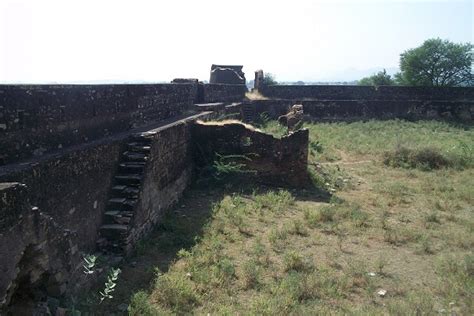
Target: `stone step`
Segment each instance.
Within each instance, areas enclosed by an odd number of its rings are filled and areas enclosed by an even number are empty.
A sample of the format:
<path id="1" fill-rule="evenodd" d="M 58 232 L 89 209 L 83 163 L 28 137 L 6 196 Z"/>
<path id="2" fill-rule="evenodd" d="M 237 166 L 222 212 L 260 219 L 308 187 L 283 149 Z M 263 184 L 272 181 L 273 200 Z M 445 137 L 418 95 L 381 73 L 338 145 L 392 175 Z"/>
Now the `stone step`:
<path id="1" fill-rule="evenodd" d="M 123 213 L 125 212 L 117 211 L 107 211 L 105 214 L 104 220 L 104 224 L 118 224 L 127 225 L 131 222 L 131 217 L 129 216 L 124 216 Z"/>
<path id="2" fill-rule="evenodd" d="M 134 186 L 136 186 L 135 187 L 140 185 L 142 178 L 143 177 L 139 174 L 126 174 L 122 175 L 117 175 L 114 177 L 117 184 L 121 185 Z"/>
<path id="3" fill-rule="evenodd" d="M 122 197 L 118 197 L 120 198 L 112 198 L 108 200 L 108 209 L 115 210 L 122 210 L 124 202 L 126 201 L 126 198 Z"/>
<path id="4" fill-rule="evenodd" d="M 106 238 L 102 237 L 100 237 L 96 242 L 97 247 L 100 249 L 101 249 L 107 245 L 108 244 L 108 240 Z"/>
<path id="5" fill-rule="evenodd" d="M 116 244 L 108 242 L 107 244 L 101 245 L 99 247 L 100 250 L 105 253 L 120 254 L 124 254 L 125 252 L 126 247 L 122 246 L 124 245 Z"/>
<path id="6" fill-rule="evenodd" d="M 112 191 L 115 192 L 120 193 L 118 192 L 122 192 L 126 188 L 128 187 L 125 185 L 116 185 L 112 187 Z"/>
<path id="7" fill-rule="evenodd" d="M 120 197 L 116 198 L 112 198 L 108 200 L 108 206 L 110 210 L 131 211 L 133 211 L 134 207 L 137 203 L 137 199 L 136 198 L 132 198 L 128 199 L 123 197 Z"/>
<path id="8" fill-rule="evenodd" d="M 108 202 L 109 204 L 120 205 L 126 201 L 126 198 L 112 198 L 108 200 Z"/>
<path id="9" fill-rule="evenodd" d="M 105 212 L 105 216 L 116 216 L 122 213 L 121 212 L 120 210 L 110 210 Z"/>
<path id="10" fill-rule="evenodd" d="M 124 159 L 129 162 L 143 162 L 147 161 L 148 157 L 146 154 L 133 152 L 129 151 L 127 151 L 123 153 L 123 155 Z"/>
<path id="11" fill-rule="evenodd" d="M 125 162 L 119 164 L 119 172 L 124 173 L 143 173 L 143 171 L 145 167 L 145 162 Z"/>
<path id="12" fill-rule="evenodd" d="M 112 193 L 114 197 L 131 198 L 138 198 L 139 193 L 140 191 L 138 187 L 129 186 L 125 185 L 117 185 L 112 188 Z"/>
<path id="13" fill-rule="evenodd" d="M 151 144 L 151 138 L 145 136 L 140 134 L 135 134 L 129 137 L 132 142 L 136 142 L 138 143 L 147 145 Z"/>
<path id="14" fill-rule="evenodd" d="M 144 153 L 146 154 L 150 153 L 151 147 L 147 145 L 144 145 L 140 143 L 134 142 L 128 144 L 128 150 L 132 151 L 130 152 Z"/>
<path id="15" fill-rule="evenodd" d="M 118 224 L 105 224 L 100 227 L 100 233 L 101 237 L 105 238 L 110 241 L 116 241 L 126 239 L 127 237 L 129 227 L 128 225 Z"/>
<path id="16" fill-rule="evenodd" d="M 107 216 L 115 216 L 119 215 L 123 217 L 132 217 L 134 213 L 131 211 L 113 210 L 109 210 L 105 212 L 106 217 Z"/>

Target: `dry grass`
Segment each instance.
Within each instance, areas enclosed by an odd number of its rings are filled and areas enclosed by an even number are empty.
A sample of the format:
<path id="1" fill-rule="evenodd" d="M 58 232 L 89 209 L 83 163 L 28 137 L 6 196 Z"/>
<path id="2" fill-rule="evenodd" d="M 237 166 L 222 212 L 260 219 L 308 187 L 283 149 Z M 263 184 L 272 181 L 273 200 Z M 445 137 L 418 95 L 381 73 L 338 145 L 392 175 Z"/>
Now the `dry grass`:
<path id="1" fill-rule="evenodd" d="M 222 126 L 226 125 L 235 124 L 241 125 L 250 130 L 254 131 L 258 130 L 253 126 L 249 124 L 243 123 L 242 121 L 230 119 L 225 119 L 227 120 L 211 121 L 205 121 L 199 120 L 198 119 L 197 124 L 213 126 Z"/>
<path id="2" fill-rule="evenodd" d="M 264 96 L 260 93 L 257 91 L 250 91 L 252 92 L 247 92 L 245 95 L 246 98 L 250 100 L 267 100 L 268 98 Z"/>

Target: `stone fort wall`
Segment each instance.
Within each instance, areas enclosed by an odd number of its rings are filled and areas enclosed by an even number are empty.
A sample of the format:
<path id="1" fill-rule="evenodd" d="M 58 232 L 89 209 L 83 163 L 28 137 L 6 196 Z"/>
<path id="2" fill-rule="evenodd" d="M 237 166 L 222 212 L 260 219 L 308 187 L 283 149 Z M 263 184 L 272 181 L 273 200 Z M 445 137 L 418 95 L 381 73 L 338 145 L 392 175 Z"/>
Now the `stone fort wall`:
<path id="1" fill-rule="evenodd" d="M 263 86 L 260 92 L 268 98 L 277 99 L 306 99 L 329 100 L 405 100 L 414 100 L 421 101 L 434 100 L 457 101 L 474 101 L 474 88 L 458 87 L 427 87 L 405 86 L 381 86 L 377 87 L 371 86 L 329 85 L 273 85 L 271 86 Z"/>
<path id="2" fill-rule="evenodd" d="M 420 87 L 398 86 L 382 86 L 378 87 L 362 86 L 300 86 L 276 85 L 262 87 L 260 92 L 269 99 L 251 102 L 248 111 L 253 110 L 256 116 L 264 112 L 277 116 L 285 113 L 292 104 L 299 103 L 303 104 L 305 113 L 312 119 L 333 121 L 342 120 L 376 119 L 402 118 L 407 119 L 445 119 L 472 122 L 474 115 L 474 87 Z"/>
<path id="3" fill-rule="evenodd" d="M 47 295 L 58 296 L 68 292 L 75 284 L 75 276 L 81 275 L 81 257 L 96 250 L 96 241 L 101 238 L 100 233 L 118 172 L 135 133 L 145 132 L 149 145 L 139 149 L 145 151 L 133 218 L 129 224 L 127 240 L 132 244 L 149 232 L 167 208 L 177 201 L 191 180 L 195 165 L 201 162 L 195 156 L 195 144 L 199 143 L 206 156 L 211 160 L 215 152 L 244 154 L 257 152 L 261 158 L 252 162 L 252 168 L 258 171 L 258 177 L 271 183 L 285 181 L 293 186 L 305 181 L 308 133 L 303 131 L 281 140 L 247 129 L 240 125 L 216 126 L 193 124 L 194 120 L 211 114 L 204 113 L 193 115 L 194 103 L 242 101 L 246 88 L 239 85 L 203 85 L 196 82 L 152 85 L 0 85 L 0 165 L 0 182 L 13 184 L 0 184 L 0 264 L 5 270 L 0 280 L 0 306 L 7 306 L 19 293 L 48 283 Z M 276 116 L 282 114 L 295 102 L 302 102 L 306 113 L 314 118 L 349 119 L 376 117 L 401 117 L 412 112 L 425 119 L 431 115 L 449 115 L 453 118 L 472 118 L 474 97 L 472 88 L 435 89 L 428 88 L 390 87 L 296 86 L 273 86 L 262 92 L 272 99 L 247 103 L 243 108 L 250 106 L 254 114 L 266 112 Z M 142 153 L 129 156 L 134 159 Z"/>
<path id="4" fill-rule="evenodd" d="M 199 102 L 238 101 L 244 97 L 246 90 L 245 85 L 201 84 L 195 83 L 161 84 L 78 85 L 0 85 L 0 165 L 14 162 L 47 153 L 55 150 L 105 137 L 159 121 L 176 117 L 192 109 L 192 105 Z"/>
<path id="5" fill-rule="evenodd" d="M 1 158 L 0 173 L 0 262 L 4 272 L 0 280 L 0 310 L 14 303 L 22 304 L 15 297 L 30 296 L 30 288 L 58 298 L 65 293 L 77 293 L 87 287 L 95 278 L 83 281 L 82 256 L 97 251 L 97 242 L 101 237 L 101 228 L 113 194 L 114 180 L 136 134 L 147 133 L 151 149 L 142 174 L 142 184 L 137 193 L 138 201 L 130 231 L 131 245 L 144 236 L 159 219 L 163 211 L 177 201 L 191 180 L 194 165 L 191 156 L 192 141 L 189 123 L 199 117 L 205 117 L 207 113 L 196 113 L 193 104 L 199 99 L 223 99 L 227 102 L 242 100 L 245 91 L 232 85 L 221 85 L 204 90 L 204 94 L 199 95 L 197 83 L 143 85 L 0 85 L 0 154 Z"/>

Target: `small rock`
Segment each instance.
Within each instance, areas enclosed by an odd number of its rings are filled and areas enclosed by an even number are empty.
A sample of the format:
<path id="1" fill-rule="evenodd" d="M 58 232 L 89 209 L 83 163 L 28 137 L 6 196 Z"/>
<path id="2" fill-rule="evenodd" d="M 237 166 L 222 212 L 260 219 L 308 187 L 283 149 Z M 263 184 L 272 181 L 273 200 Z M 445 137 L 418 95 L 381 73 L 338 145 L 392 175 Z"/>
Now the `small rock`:
<path id="1" fill-rule="evenodd" d="M 119 305 L 118 304 L 117 308 L 119 311 L 124 312 L 128 310 L 128 304 L 124 303 L 123 303 Z"/>
<path id="2" fill-rule="evenodd" d="M 59 306 L 56 310 L 55 316 L 66 316 L 67 310 L 67 309 L 60 307 Z"/>
<path id="3" fill-rule="evenodd" d="M 383 289 L 379 289 L 377 292 L 377 293 L 380 297 L 384 297 L 386 295 L 387 291 L 388 290 Z"/>
<path id="4" fill-rule="evenodd" d="M 122 256 L 114 256 L 110 258 L 109 263 L 113 266 L 117 265 L 122 262 L 123 258 Z"/>
<path id="5" fill-rule="evenodd" d="M 47 303 L 50 307 L 54 308 L 54 309 L 58 307 L 60 303 L 59 299 L 56 299 L 58 298 L 48 296 L 47 299 Z"/>
<path id="6" fill-rule="evenodd" d="M 376 273 L 372 272 L 368 272 L 368 275 L 372 277 L 375 277 L 376 275 Z"/>
<path id="7" fill-rule="evenodd" d="M 189 271 L 187 274 L 186 272 L 186 277 L 191 278 L 192 275 Z"/>

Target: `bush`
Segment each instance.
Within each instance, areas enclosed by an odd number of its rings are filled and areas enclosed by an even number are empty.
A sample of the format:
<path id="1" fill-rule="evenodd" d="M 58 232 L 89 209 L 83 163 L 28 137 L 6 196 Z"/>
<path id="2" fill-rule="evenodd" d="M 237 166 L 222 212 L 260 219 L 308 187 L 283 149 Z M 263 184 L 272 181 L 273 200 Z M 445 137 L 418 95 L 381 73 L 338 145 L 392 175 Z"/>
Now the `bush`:
<path id="1" fill-rule="evenodd" d="M 267 86 L 270 85 L 278 85 L 278 83 L 275 78 L 275 75 L 271 73 L 265 73 L 264 76 L 263 80 L 263 84 Z"/>
<path id="2" fill-rule="evenodd" d="M 161 276 L 159 276 L 156 282 L 154 296 L 153 294 L 153 299 L 157 301 L 161 306 L 169 308 L 178 314 L 189 312 L 201 302 L 198 294 L 195 290 L 192 282 L 183 275 L 173 274 L 168 274 Z"/>
<path id="3" fill-rule="evenodd" d="M 253 259 L 251 259 L 244 263 L 243 267 L 242 268 L 242 277 L 245 289 L 252 289 L 257 287 L 259 283 L 260 275 L 261 271 L 257 261 Z"/>
<path id="4" fill-rule="evenodd" d="M 438 169 L 451 166 L 450 160 L 441 153 L 439 149 L 429 147 L 418 149 L 413 149 L 402 146 L 398 146 L 393 152 L 386 152 L 384 156 L 384 163 L 389 166 L 407 168 L 418 168 L 424 170 L 429 170 Z"/>
<path id="5" fill-rule="evenodd" d="M 298 272 L 310 270 L 314 267 L 313 266 L 310 260 L 303 258 L 303 256 L 297 252 L 295 251 L 290 251 L 285 254 L 284 259 L 284 263 L 285 271 L 300 271 Z"/>
<path id="6" fill-rule="evenodd" d="M 246 155 L 223 155 L 216 153 L 216 159 L 213 163 L 213 177 L 217 180 L 221 180 L 230 176 L 234 176 L 237 174 L 252 173 L 256 172 L 248 169 L 246 163 L 251 161 L 252 159 Z"/>

